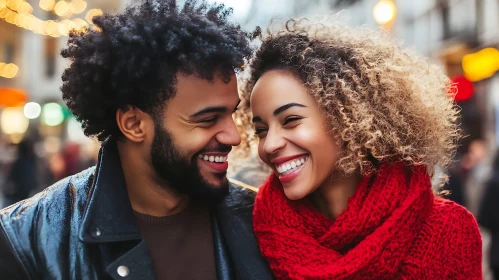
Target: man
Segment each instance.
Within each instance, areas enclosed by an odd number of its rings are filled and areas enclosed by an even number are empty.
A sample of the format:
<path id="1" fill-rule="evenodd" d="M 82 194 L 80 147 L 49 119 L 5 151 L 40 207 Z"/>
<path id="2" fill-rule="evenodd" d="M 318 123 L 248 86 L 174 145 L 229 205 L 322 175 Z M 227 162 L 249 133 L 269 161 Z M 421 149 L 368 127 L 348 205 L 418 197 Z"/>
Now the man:
<path id="1" fill-rule="evenodd" d="M 228 153 L 241 141 L 231 115 L 239 103 L 235 73 L 250 53 L 245 34 L 236 26 L 227 21 L 228 11 L 222 6 L 212 6 L 192 0 L 179 7 L 175 0 L 146 1 L 119 15 L 104 15 L 93 19 L 97 28 L 81 33 L 71 33 L 67 48 L 61 54 L 72 62 L 63 75 L 63 97 L 71 111 L 81 122 L 86 135 L 96 137 L 103 142 L 97 166 L 65 179 L 31 198 L 0 211 L 0 270 L 2 279 L 267 279 L 272 277 L 268 266 L 262 258 L 253 234 L 251 217 L 254 192 L 229 183 L 226 177 Z"/>

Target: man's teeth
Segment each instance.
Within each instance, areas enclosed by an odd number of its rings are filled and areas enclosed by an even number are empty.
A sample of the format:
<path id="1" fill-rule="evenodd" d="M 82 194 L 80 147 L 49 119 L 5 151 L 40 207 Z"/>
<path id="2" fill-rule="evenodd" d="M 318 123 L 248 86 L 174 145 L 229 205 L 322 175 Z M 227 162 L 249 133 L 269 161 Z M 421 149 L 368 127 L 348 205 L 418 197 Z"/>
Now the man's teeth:
<path id="1" fill-rule="evenodd" d="M 277 171 L 282 174 L 283 173 L 287 173 L 285 172 L 291 171 L 297 168 L 306 162 L 306 157 L 303 158 L 291 160 L 278 166 L 277 167 Z"/>
<path id="2" fill-rule="evenodd" d="M 201 154 L 197 157 L 206 161 L 213 162 L 223 162 L 227 161 L 228 156 L 213 156 L 203 155 Z"/>

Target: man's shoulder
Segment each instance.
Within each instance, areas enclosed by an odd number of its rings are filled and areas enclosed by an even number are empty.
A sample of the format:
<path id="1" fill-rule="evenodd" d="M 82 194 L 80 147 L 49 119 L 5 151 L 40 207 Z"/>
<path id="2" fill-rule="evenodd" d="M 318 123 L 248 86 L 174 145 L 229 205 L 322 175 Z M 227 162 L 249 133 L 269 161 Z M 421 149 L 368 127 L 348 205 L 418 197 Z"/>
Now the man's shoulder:
<path id="1" fill-rule="evenodd" d="M 93 180 L 95 168 L 90 168 L 77 174 L 65 178 L 27 199 L 0 210 L 0 222 L 1 242 L 0 254 L 11 255 L 12 259 L 8 265 L 19 266 L 21 270 L 29 274 L 31 278 L 35 278 L 33 274 L 37 269 L 38 262 L 48 256 L 48 252 L 60 248 L 65 241 L 77 237 L 78 227 L 89 199 L 89 193 Z M 10 269 L 7 273 L 14 271 Z"/>
<path id="2" fill-rule="evenodd" d="M 229 194 L 225 200 L 225 204 L 227 207 L 234 208 L 240 207 L 251 206 L 254 204 L 255 199 L 258 189 L 243 182 L 233 179 L 229 179 Z"/>
<path id="3" fill-rule="evenodd" d="M 56 217 L 66 214 L 70 214 L 81 209 L 88 199 L 87 195 L 92 182 L 95 168 L 92 167 L 77 174 L 64 178 L 31 197 L 0 210 L 0 224 L 4 227 L 9 227 L 14 230 L 19 227 L 19 229 L 29 226 L 36 221 L 41 215 L 50 218 L 52 214 Z M 46 221 L 51 219 L 44 219 Z"/>

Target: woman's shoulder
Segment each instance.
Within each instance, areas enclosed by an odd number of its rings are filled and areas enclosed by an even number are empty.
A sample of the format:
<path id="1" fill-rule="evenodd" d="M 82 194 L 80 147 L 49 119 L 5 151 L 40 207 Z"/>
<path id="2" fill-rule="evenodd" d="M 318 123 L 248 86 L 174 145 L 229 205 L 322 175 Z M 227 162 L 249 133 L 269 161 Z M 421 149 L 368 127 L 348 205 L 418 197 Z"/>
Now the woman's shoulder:
<path id="1" fill-rule="evenodd" d="M 473 215 L 464 207 L 450 200 L 435 196 L 432 208 L 426 221 L 425 230 L 426 234 L 431 233 L 432 239 L 437 241 L 439 245 L 447 248 L 452 251 L 452 248 L 457 249 L 461 246 L 470 247 L 481 250 L 481 236 L 477 221 Z"/>
<path id="2" fill-rule="evenodd" d="M 439 197 L 435 197 L 432 209 L 428 221 L 430 223 L 434 226 L 436 230 L 442 233 L 447 233 L 452 234 L 454 230 L 459 230 L 459 235 L 474 235 L 480 238 L 478 225 L 474 216 L 464 207 L 450 200 Z"/>
<path id="3" fill-rule="evenodd" d="M 446 276 L 441 279 L 481 279 L 481 270 L 482 244 L 480 232 L 475 218 L 466 208 L 452 201 L 439 197 L 435 197 L 432 210 L 423 229 L 420 238 L 425 239 L 425 244 L 426 257 L 423 261 L 430 270 L 438 269 Z M 466 276 L 465 278 L 459 277 L 459 275 Z"/>
<path id="4" fill-rule="evenodd" d="M 450 215 L 456 215 L 469 216 L 473 217 L 473 216 L 466 208 L 459 204 L 453 201 L 439 196 L 435 196 L 434 199 L 433 207 L 433 211 L 435 214 Z"/>

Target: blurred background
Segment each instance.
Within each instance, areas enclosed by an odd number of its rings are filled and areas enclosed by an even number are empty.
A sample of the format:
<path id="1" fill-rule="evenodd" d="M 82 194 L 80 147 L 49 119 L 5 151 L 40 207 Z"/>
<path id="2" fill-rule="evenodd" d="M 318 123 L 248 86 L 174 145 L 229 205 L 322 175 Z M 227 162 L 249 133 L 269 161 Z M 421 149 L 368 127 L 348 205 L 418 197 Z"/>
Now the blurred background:
<path id="1" fill-rule="evenodd" d="M 451 191 L 450 198 L 466 207 L 476 216 L 483 228 L 486 280 L 489 276 L 488 264 L 499 266 L 499 248 L 493 248 L 492 261 L 488 262 L 490 238 L 496 239 L 495 246 L 499 247 L 499 237 L 493 232 L 491 238 L 489 229 L 497 226 L 499 213 L 498 180 L 499 172 L 495 154 L 499 143 L 499 75 L 495 73 L 499 68 L 499 0 L 231 0 L 217 0 L 234 9 L 233 19 L 250 32 L 258 25 L 265 29 L 274 18 L 281 22 L 291 17 L 308 17 L 342 11 L 342 19 L 347 25 L 381 28 L 441 66 L 458 87 L 457 102 L 462 109 L 461 126 L 466 136 L 461 143 L 455 162 L 447 171 L 451 176 L 446 188 Z M 91 18 L 102 13 L 122 11 L 132 0 L 0 0 L 0 208 L 27 197 L 62 178 L 94 165 L 96 161 L 99 144 L 83 135 L 80 126 L 62 102 L 60 90 L 62 73 L 68 63 L 59 56 L 60 51 L 66 44 L 69 29 L 91 28 Z M 257 186 L 266 174 L 256 175 L 249 172 L 239 172 L 236 177 Z"/>

